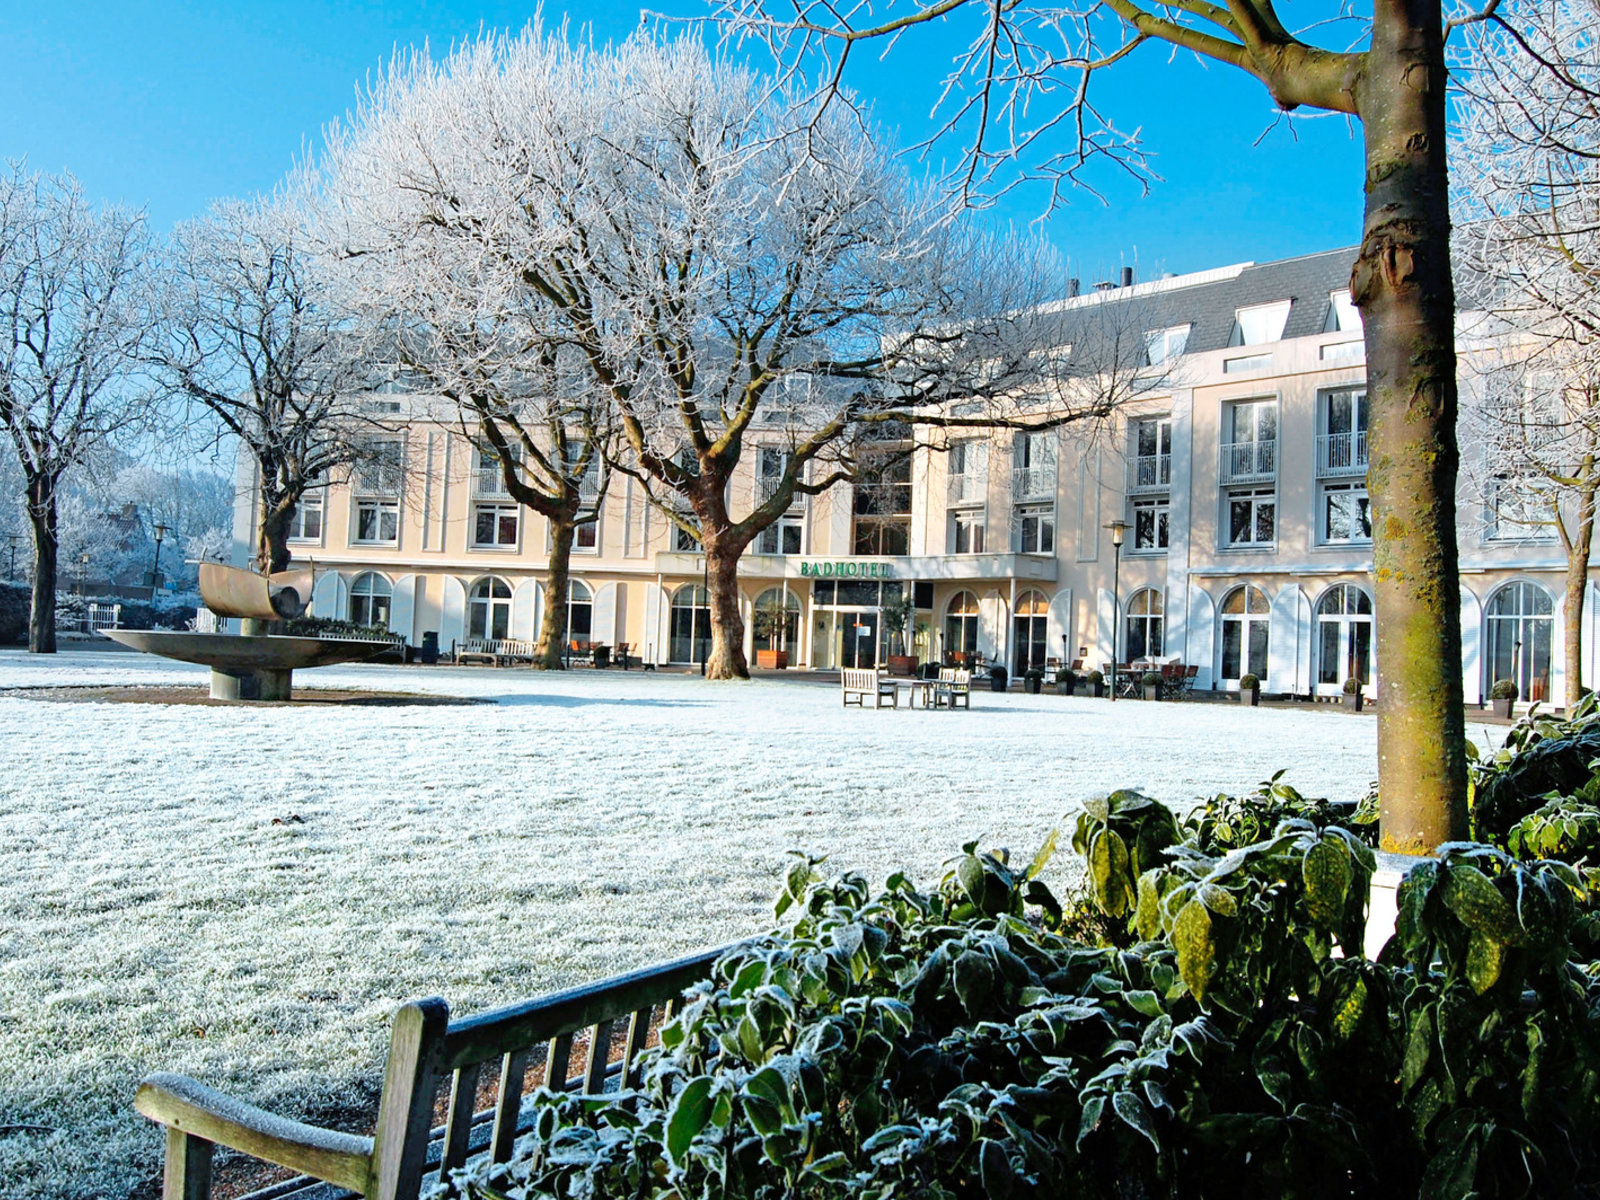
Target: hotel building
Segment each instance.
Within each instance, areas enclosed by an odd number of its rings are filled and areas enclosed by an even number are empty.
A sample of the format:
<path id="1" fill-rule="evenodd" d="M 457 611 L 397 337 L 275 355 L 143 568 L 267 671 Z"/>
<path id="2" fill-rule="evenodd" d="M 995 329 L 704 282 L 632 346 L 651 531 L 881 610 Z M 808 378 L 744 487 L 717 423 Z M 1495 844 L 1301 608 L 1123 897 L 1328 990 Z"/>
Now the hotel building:
<path id="1" fill-rule="evenodd" d="M 1099 426 L 973 436 L 915 452 L 867 482 L 803 500 L 752 544 L 739 566 L 748 651 L 780 651 L 797 670 L 880 664 L 893 652 L 940 658 L 976 651 L 1018 673 L 1029 666 L 1082 659 L 1087 667 L 1150 655 L 1198 665 L 1197 687 L 1230 689 L 1252 672 L 1268 693 L 1337 694 L 1352 675 L 1373 691 L 1372 527 L 1365 485 L 1367 402 L 1360 321 L 1348 295 L 1352 248 L 1264 264 L 1245 264 L 1091 292 L 1062 306 L 1137 304 L 1149 361 L 1165 381 Z M 394 432 L 401 471 L 368 471 L 310 494 L 296 516 L 292 552 L 319 570 L 312 612 L 387 627 L 416 645 L 433 630 L 445 649 L 470 637 L 535 637 L 544 605 L 545 521 L 507 499 L 497 467 L 431 398 L 393 393 L 372 397 Z M 698 663 L 709 626 L 701 554 L 620 475 L 574 549 L 568 607 L 570 638 L 629 645 L 634 656 L 665 667 Z M 1562 612 L 1563 553 L 1557 541 L 1504 521 L 1463 490 L 1460 506 L 1463 685 L 1468 702 L 1481 701 L 1495 678 L 1516 678 L 1525 699 L 1563 696 L 1562 622 L 1580 619 L 1592 661 L 1600 590 L 1591 582 L 1580 613 Z M 752 506 L 783 452 L 780 430 L 750 432 L 733 502 Z M 244 460 L 235 529 L 239 561 L 248 556 L 255 490 Z M 1128 525 L 1119 557 L 1106 526 L 1118 518 Z M 904 626 L 884 618 L 908 598 L 912 609 Z"/>

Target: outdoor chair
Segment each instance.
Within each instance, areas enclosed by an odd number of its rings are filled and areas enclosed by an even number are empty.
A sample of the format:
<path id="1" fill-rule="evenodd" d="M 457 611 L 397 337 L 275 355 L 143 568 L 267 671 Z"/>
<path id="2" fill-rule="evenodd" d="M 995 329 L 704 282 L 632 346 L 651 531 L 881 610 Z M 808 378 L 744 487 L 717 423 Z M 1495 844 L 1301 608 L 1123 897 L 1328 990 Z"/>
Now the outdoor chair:
<path id="1" fill-rule="evenodd" d="M 953 710 L 958 707 L 970 710 L 970 688 L 971 672 L 964 669 L 951 668 L 941 670 L 934 692 L 934 708 L 947 707 Z"/>
<path id="2" fill-rule="evenodd" d="M 893 680 L 882 676 L 874 669 L 862 669 L 844 668 L 841 673 L 842 705 L 847 707 L 853 702 L 859 707 L 865 707 L 867 700 L 871 699 L 873 708 L 882 708 L 886 699 L 890 707 L 898 708 L 898 688 Z"/>

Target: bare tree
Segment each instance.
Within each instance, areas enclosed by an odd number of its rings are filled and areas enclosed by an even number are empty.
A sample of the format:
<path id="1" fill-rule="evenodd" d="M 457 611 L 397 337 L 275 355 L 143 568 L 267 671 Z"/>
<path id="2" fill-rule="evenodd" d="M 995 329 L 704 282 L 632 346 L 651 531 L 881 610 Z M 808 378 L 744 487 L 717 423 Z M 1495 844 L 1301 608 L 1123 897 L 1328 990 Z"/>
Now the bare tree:
<path id="1" fill-rule="evenodd" d="M 887 423 L 1040 428 L 1107 410 L 1112 398 L 1052 379 L 1037 334 L 1057 328 L 1040 307 L 1045 272 L 1038 254 L 955 229 L 931 192 L 914 186 L 859 121 L 838 112 L 796 122 L 792 97 L 755 74 L 713 61 L 699 43 L 632 41 L 613 51 L 574 47 L 533 27 L 519 36 L 480 39 L 437 64 L 418 56 L 400 62 L 327 151 L 328 204 L 345 212 L 405 209 L 404 220 L 380 219 L 387 256 L 406 262 L 405 312 L 429 312 L 448 293 L 454 311 L 423 320 L 460 401 L 505 405 L 505 368 L 559 347 L 582 355 L 591 391 L 606 398 L 622 438 L 613 465 L 635 479 L 690 545 L 706 554 L 713 638 L 707 672 L 713 679 L 747 676 L 736 575 L 740 555 L 801 498 L 855 477 L 865 426 Z M 728 487 L 756 439 L 764 445 L 755 499 L 746 512 Z M 352 258 L 374 257 L 359 232 L 349 235 Z M 963 399 L 983 402 L 968 412 L 950 408 Z"/>
<path id="2" fill-rule="evenodd" d="M 347 313 L 333 301 L 319 258 L 308 244 L 297 205 L 287 194 L 269 199 L 219 202 L 205 219 L 180 226 L 174 234 L 170 267 L 161 298 L 162 321 L 148 357 L 167 390 L 206 418 L 201 424 L 233 439 L 255 462 L 259 491 L 253 558 L 261 571 L 280 571 L 291 561 L 288 540 L 291 520 L 306 491 L 359 464 L 372 465 L 374 417 L 360 406 L 371 379 L 365 343 Z"/>
<path id="3" fill-rule="evenodd" d="M 34 553 L 29 649 L 36 654 L 55 652 L 55 607 L 58 554 L 58 497 L 64 475 L 119 436 L 138 432 L 150 411 L 146 393 L 135 387 L 130 374 L 150 328 L 141 290 L 150 255 L 143 214 L 112 207 L 94 209 L 73 177 L 30 173 L 14 162 L 0 179 L 0 422 L 12 442 L 23 475 Z"/>
<path id="4" fill-rule="evenodd" d="M 1460 88 L 1454 149 L 1454 196 L 1465 297 L 1484 316 L 1474 333 L 1487 343 L 1472 360 L 1482 398 L 1466 414 L 1486 452 L 1467 466 L 1468 478 L 1501 534 L 1555 535 L 1566 554 L 1564 644 L 1567 704 L 1576 704 L 1582 689 L 1582 609 L 1592 552 L 1600 465 L 1600 42 L 1600 5 L 1593 0 L 1554 0 L 1544 4 L 1511 5 L 1498 19 L 1471 30 L 1457 77 Z"/>
<path id="5" fill-rule="evenodd" d="M 1441 0 L 1375 0 L 1362 49 L 1344 49 L 1288 27 L 1275 0 L 1171 0 L 1083 0 L 1062 5 L 965 0 L 911 3 L 897 13 L 865 0 L 719 0 L 715 10 L 733 36 L 762 38 L 784 62 L 820 61 L 825 94 L 837 98 L 852 54 L 865 42 L 897 42 L 931 22 L 972 21 L 973 40 L 944 82 L 946 133 L 966 134 L 960 188 L 978 189 L 1014 164 L 1064 185 L 1094 182 L 1088 169 L 1101 163 L 1147 181 L 1142 148 L 1097 107 L 1090 92 L 1101 73 L 1158 46 L 1229 66 L 1258 78 L 1283 112 L 1308 107 L 1360 118 L 1365 140 L 1365 222 L 1351 292 L 1363 315 L 1372 416 L 1369 485 L 1374 510 L 1378 656 L 1383 697 L 1378 720 L 1383 845 L 1392 850 L 1422 850 L 1466 834 L 1466 769 L 1455 521 L 1457 400 L 1446 156 L 1446 38 L 1454 27 L 1495 19 L 1501 0 L 1486 0 L 1447 21 Z"/>

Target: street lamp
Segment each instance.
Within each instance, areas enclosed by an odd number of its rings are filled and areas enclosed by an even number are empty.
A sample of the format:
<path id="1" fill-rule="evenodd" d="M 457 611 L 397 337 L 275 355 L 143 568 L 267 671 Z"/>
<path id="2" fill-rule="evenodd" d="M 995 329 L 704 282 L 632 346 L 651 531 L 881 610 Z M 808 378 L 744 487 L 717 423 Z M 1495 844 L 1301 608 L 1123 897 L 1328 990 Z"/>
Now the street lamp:
<path id="1" fill-rule="evenodd" d="M 86 594 L 85 587 L 87 570 L 90 558 L 89 552 L 83 552 L 80 561 L 80 569 L 78 585 L 78 593 L 81 597 Z"/>
<path id="2" fill-rule="evenodd" d="M 1118 517 L 1105 525 L 1110 532 L 1114 551 L 1114 579 L 1113 596 L 1114 602 L 1113 637 L 1111 671 L 1111 698 L 1113 703 L 1117 697 L 1117 671 L 1120 652 L 1120 629 L 1121 623 L 1120 600 L 1120 553 L 1127 523 Z"/>
<path id="3" fill-rule="evenodd" d="M 15 568 L 16 550 L 17 544 L 22 535 L 12 532 L 7 535 L 9 542 L 10 557 L 8 571 L 8 581 L 15 581 Z"/>
<path id="4" fill-rule="evenodd" d="M 161 546 L 168 529 L 164 524 L 157 522 L 154 527 L 155 553 L 151 577 L 151 583 L 152 601 L 160 584 L 159 562 Z"/>

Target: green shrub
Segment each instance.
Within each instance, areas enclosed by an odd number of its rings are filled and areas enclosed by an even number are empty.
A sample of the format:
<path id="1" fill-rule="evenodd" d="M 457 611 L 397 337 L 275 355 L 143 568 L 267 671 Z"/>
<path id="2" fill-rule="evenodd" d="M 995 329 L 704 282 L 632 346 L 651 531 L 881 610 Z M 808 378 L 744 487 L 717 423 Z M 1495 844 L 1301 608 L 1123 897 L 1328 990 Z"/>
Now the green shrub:
<path id="1" fill-rule="evenodd" d="M 1074 688 L 1077 683 L 1077 678 L 1075 673 L 1071 669 L 1063 667 L 1057 670 L 1055 681 L 1059 685 L 1065 684 Z"/>
<path id="2" fill-rule="evenodd" d="M 1361 690 L 1361 681 L 1357 678 L 1353 676 L 1346 679 L 1342 687 L 1343 693 L 1347 695 L 1351 695 L 1355 694 Z"/>
<path id="3" fill-rule="evenodd" d="M 1159 686 L 1163 681 L 1162 675 L 1156 671 L 1145 671 L 1141 677 L 1141 682 L 1143 686 Z"/>
<path id="4" fill-rule="evenodd" d="M 1163 805 L 1130 790 L 1088 803 L 1071 839 L 1089 863 L 1089 894 L 1063 907 L 1043 882 L 1058 834 L 1022 869 L 970 842 L 929 892 L 894 874 L 876 891 L 858 874 L 821 879 L 818 860 L 797 856 L 776 906 L 781 928 L 726 952 L 642 1060 L 639 1086 L 592 1097 L 541 1090 L 532 1098 L 536 1126 L 508 1164 L 477 1163 L 458 1176 L 468 1196 L 795 1200 L 1057 1196 L 1107 1198 L 1595 1195 L 1600 1172 L 1594 1135 L 1600 1065 L 1597 970 L 1573 954 L 1585 888 L 1579 872 L 1561 862 L 1521 862 L 1492 847 L 1458 844 L 1413 871 L 1400 888 L 1398 932 L 1375 963 L 1362 956 L 1372 852 L 1330 804 L 1305 799 L 1275 779 L 1254 798 L 1217 797 L 1182 826 Z M 1254 800 L 1279 819 L 1269 830 L 1239 820 Z"/>
<path id="5" fill-rule="evenodd" d="M 31 610 L 31 592 L 25 585 L 0 584 L 0 645 L 26 644 Z"/>
<path id="6" fill-rule="evenodd" d="M 1260 685 L 1260 681 L 1258 677 L 1253 674 L 1247 673 L 1240 678 L 1240 690 L 1247 691 L 1258 689 Z"/>
<path id="7" fill-rule="evenodd" d="M 1501 679 L 1495 681 L 1492 685 L 1490 693 L 1491 698 L 1497 700 L 1510 700 L 1515 701 L 1519 696 L 1519 690 L 1516 684 L 1508 679 Z"/>
<path id="8" fill-rule="evenodd" d="M 1594 697 L 1585 697 L 1565 719 L 1535 711 L 1511 728 L 1501 749 L 1487 758 L 1477 756 L 1471 764 L 1471 801 L 1472 837 L 1504 849 L 1513 826 L 1552 799 L 1570 799 L 1585 805 L 1600 805 L 1600 722 Z"/>
<path id="9" fill-rule="evenodd" d="M 1087 676 L 1088 683 L 1092 685 L 1098 685 L 1104 683 L 1104 674 L 1097 669 L 1090 671 Z"/>
<path id="10" fill-rule="evenodd" d="M 387 640 L 393 636 L 386 625 L 362 625 L 347 620 L 332 618 L 303 616 L 284 623 L 287 635 L 306 637 L 373 639 Z"/>

